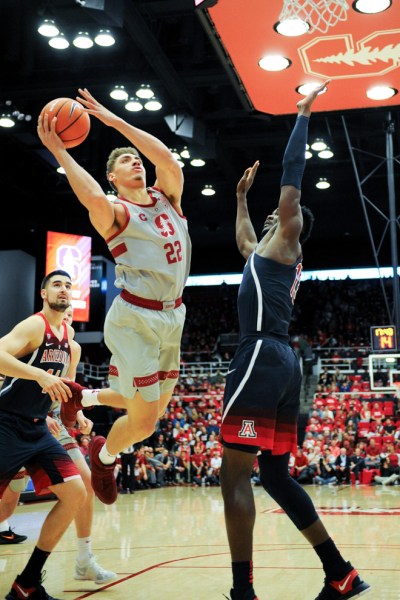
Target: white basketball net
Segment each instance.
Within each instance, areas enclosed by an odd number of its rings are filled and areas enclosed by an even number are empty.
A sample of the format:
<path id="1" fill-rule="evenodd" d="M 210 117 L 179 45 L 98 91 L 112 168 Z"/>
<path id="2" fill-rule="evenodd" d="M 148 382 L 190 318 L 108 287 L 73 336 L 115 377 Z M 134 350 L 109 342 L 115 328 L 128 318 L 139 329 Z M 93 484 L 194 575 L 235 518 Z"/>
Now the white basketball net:
<path id="1" fill-rule="evenodd" d="M 278 20 L 281 22 L 285 20 L 298 19 L 306 22 L 309 26 L 308 32 L 311 33 L 315 30 L 325 33 L 329 27 L 335 26 L 338 21 L 345 21 L 347 17 L 347 11 L 349 7 L 346 0 L 283 0 L 283 9 Z"/>

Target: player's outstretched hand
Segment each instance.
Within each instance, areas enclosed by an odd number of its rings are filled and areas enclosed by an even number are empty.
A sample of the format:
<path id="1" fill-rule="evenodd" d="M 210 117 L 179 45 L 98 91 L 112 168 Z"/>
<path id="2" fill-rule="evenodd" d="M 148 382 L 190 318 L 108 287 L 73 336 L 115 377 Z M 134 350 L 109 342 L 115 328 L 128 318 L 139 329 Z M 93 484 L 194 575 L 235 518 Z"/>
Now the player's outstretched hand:
<path id="1" fill-rule="evenodd" d="M 311 107 L 316 97 L 329 85 L 331 80 L 328 79 L 318 86 L 312 91 L 304 98 L 297 103 L 298 112 L 300 115 L 309 116 L 311 113 Z"/>
<path id="2" fill-rule="evenodd" d="M 79 92 L 80 96 L 77 96 L 76 99 L 79 102 L 85 107 L 87 112 L 97 118 L 107 126 L 113 126 L 117 120 L 117 116 L 97 101 L 89 91 L 85 88 L 83 89 L 79 88 Z"/>
<path id="3" fill-rule="evenodd" d="M 43 115 L 45 116 L 39 115 L 38 119 L 37 132 L 40 139 L 43 144 L 48 150 L 54 154 L 59 150 L 65 150 L 65 146 L 61 139 L 56 132 L 56 127 L 57 117 L 54 117 L 49 125 L 49 121 L 47 113 Z"/>
<path id="4" fill-rule="evenodd" d="M 68 401 L 68 398 L 72 397 L 72 393 L 70 389 L 64 382 L 61 378 L 53 375 L 45 371 L 41 371 L 37 380 L 37 382 L 45 393 L 48 393 L 52 401 L 64 402 Z"/>
<path id="5" fill-rule="evenodd" d="M 252 167 L 246 169 L 243 175 L 239 181 L 237 187 L 237 194 L 242 194 L 246 195 L 252 185 L 259 166 L 259 161 L 257 160 Z"/>

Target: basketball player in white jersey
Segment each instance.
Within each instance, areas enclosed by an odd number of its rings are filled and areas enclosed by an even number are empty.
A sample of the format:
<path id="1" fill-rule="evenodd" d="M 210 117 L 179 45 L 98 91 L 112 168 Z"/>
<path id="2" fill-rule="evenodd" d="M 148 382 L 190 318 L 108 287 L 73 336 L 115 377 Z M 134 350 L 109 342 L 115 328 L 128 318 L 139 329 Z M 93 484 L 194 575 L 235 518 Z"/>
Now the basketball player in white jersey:
<path id="1" fill-rule="evenodd" d="M 42 142 L 53 154 L 65 171 L 70 184 L 78 199 L 88 210 L 91 222 L 100 235 L 105 239 L 116 262 L 116 286 L 123 291 L 114 301 L 106 319 L 104 329 L 105 341 L 112 354 L 110 365 L 110 389 L 82 390 L 77 384 L 70 386 L 74 396 L 61 406 L 61 417 L 66 426 L 75 422 L 77 409 L 98 404 L 127 409 L 127 414 L 115 422 L 106 441 L 100 435 L 92 440 L 90 447 L 90 459 L 93 489 L 100 500 L 108 504 L 114 503 L 118 495 L 113 472 L 117 454 L 129 446 L 145 439 L 152 434 L 159 416 L 163 414 L 170 399 L 179 374 L 180 344 L 185 315 L 182 294 L 189 270 L 191 249 L 186 220 L 181 209 L 183 182 L 182 170 L 168 148 L 157 138 L 129 124 L 105 108 L 85 89 L 79 89 L 80 101 L 89 113 L 127 138 L 135 147 L 118 148 L 111 153 L 107 165 L 107 178 L 119 196 L 115 202 L 109 201 L 98 183 L 69 154 L 55 131 L 55 118 L 49 125 L 47 116 L 39 117 L 38 134 Z M 146 174 L 139 151 L 155 166 L 156 180 L 152 187 L 146 187 Z"/>

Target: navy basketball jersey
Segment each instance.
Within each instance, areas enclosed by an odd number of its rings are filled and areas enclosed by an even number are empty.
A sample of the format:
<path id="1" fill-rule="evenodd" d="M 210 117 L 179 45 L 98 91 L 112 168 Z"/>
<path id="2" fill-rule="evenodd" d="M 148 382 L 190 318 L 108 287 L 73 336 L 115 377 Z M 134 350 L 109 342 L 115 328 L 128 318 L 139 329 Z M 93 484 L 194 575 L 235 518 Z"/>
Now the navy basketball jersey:
<path id="1" fill-rule="evenodd" d="M 51 406 L 51 401 L 49 395 L 44 393 L 36 381 L 6 376 L 0 393 L 0 413 L 4 411 L 31 419 L 45 419 Z M 42 317 L 45 323 L 45 331 L 42 343 L 33 353 L 19 359 L 25 363 L 37 367 L 57 376 L 65 376 L 69 370 L 71 355 L 66 322 L 63 322 L 63 336 L 61 342 L 53 332 L 48 321 L 42 313 L 36 313 Z"/>
<path id="2" fill-rule="evenodd" d="M 285 341 L 289 340 L 288 331 L 295 297 L 299 286 L 302 267 L 301 257 L 292 265 L 285 265 L 268 258 L 263 257 L 253 252 L 248 259 L 243 274 L 238 296 L 238 308 L 240 331 L 240 338 L 250 335 L 269 335 Z"/>

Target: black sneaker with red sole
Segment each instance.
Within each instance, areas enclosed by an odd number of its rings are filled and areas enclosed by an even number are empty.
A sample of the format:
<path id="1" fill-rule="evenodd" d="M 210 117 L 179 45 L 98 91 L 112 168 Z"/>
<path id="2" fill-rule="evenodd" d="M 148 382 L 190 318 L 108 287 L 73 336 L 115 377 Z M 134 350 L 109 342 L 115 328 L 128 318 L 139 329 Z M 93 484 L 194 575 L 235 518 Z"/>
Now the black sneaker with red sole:
<path id="1" fill-rule="evenodd" d="M 5 596 L 5 600 L 58 600 L 47 593 L 45 589 L 41 584 L 43 580 L 43 575 L 38 583 L 33 586 L 29 588 L 25 587 L 21 582 L 19 574 L 12 585 L 10 592 Z"/>
<path id="2" fill-rule="evenodd" d="M 10 527 L 8 530 L 2 531 L 0 533 L 0 545 L 14 544 L 18 544 L 25 541 L 27 538 L 27 536 L 14 533 L 12 529 Z"/>
<path id="3" fill-rule="evenodd" d="M 348 563 L 350 570 L 341 581 L 329 580 L 325 579 L 325 584 L 322 590 L 315 600 L 348 600 L 352 598 L 356 598 L 364 594 L 368 593 L 371 589 L 370 585 L 366 582 L 362 581 L 357 571 Z"/>

